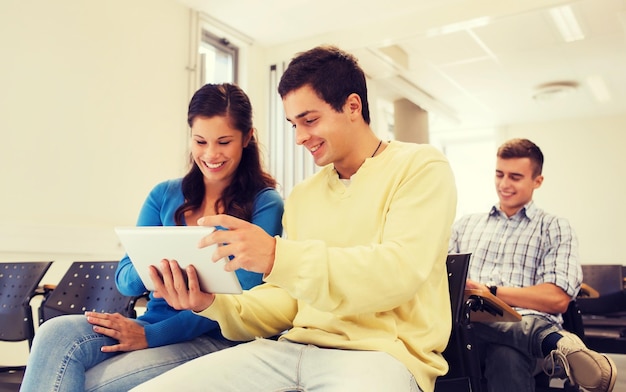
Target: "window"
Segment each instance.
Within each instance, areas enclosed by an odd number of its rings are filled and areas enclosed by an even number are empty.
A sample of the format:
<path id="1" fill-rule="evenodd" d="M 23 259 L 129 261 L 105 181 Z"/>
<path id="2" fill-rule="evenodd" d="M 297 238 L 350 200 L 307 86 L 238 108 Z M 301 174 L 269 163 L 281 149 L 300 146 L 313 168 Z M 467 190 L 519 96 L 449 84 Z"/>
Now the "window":
<path id="1" fill-rule="evenodd" d="M 201 85 L 208 83 L 237 83 L 238 52 L 238 48 L 230 43 L 228 39 L 219 37 L 203 29 L 202 36 L 199 48 L 200 56 L 200 79 Z"/>

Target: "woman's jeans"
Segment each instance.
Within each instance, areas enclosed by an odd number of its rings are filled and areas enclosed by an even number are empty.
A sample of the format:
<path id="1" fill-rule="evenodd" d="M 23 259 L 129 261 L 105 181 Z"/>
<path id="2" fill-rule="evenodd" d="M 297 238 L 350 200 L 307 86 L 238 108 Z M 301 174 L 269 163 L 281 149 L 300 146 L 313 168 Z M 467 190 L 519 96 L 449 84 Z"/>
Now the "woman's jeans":
<path id="1" fill-rule="evenodd" d="M 116 344 L 116 340 L 94 332 L 84 315 L 67 315 L 53 318 L 42 324 L 37 331 L 28 361 L 21 392 L 37 392 L 56 391 L 65 392 L 84 391 L 113 392 L 126 391 L 143 382 L 151 379 L 181 364 L 198 357 L 237 344 L 222 338 L 213 338 L 206 335 L 187 342 L 129 352 L 104 353 L 100 350 L 101 346 Z"/>
<path id="2" fill-rule="evenodd" d="M 403 364 L 385 352 L 331 349 L 285 341 L 258 339 L 252 342 L 246 343 L 199 358 L 178 367 L 134 389 L 133 392 L 146 391 L 201 391 L 238 392 L 245 391 L 282 392 L 293 391 L 322 392 L 378 392 L 383 391 L 406 392 L 421 392 L 412 375 Z"/>
<path id="3" fill-rule="evenodd" d="M 480 357 L 484 362 L 484 376 L 487 381 L 487 388 L 489 392 L 500 392 L 504 391 L 517 392 L 535 392 L 535 383 L 534 372 L 536 367 L 537 359 L 544 357 L 541 346 L 545 337 L 551 333 L 561 331 L 561 326 L 541 315 L 523 315 L 521 322 L 472 323 L 473 338 Z"/>

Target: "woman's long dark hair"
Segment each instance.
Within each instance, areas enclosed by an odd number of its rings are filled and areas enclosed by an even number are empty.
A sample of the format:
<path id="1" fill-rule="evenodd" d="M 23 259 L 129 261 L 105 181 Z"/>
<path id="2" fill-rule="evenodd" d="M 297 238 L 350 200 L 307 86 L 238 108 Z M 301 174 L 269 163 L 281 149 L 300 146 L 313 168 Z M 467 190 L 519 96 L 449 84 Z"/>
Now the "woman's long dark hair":
<path id="1" fill-rule="evenodd" d="M 262 169 L 259 147 L 255 136 L 253 133 L 248 144 L 243 150 L 242 156 L 232 181 L 224 190 L 221 196 L 215 203 L 215 211 L 222 212 L 249 221 L 251 220 L 255 196 L 261 190 L 268 187 L 276 188 L 276 180 Z M 196 92 L 189 103 L 188 118 L 188 123 L 190 127 L 197 116 L 209 118 L 217 116 L 226 116 L 232 127 L 242 132 L 244 138 L 253 131 L 252 116 L 252 107 L 248 97 L 237 85 L 226 83 L 222 84 L 206 84 Z M 194 211 L 200 208 L 204 200 L 205 194 L 205 186 L 203 174 L 190 155 L 190 169 L 182 181 L 182 190 L 185 202 L 176 210 L 174 217 L 177 225 L 184 225 L 184 214 L 189 211 Z"/>

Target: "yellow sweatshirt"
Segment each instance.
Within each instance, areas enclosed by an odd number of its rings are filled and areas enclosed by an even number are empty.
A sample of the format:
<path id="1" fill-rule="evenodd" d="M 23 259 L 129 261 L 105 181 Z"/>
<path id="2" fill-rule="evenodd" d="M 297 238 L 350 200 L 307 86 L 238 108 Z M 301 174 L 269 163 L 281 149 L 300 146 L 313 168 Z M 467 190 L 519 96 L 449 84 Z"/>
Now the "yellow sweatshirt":
<path id="1" fill-rule="evenodd" d="M 453 175 L 445 157 L 431 146 L 392 141 L 380 155 L 365 160 L 346 188 L 331 164 L 294 188 L 286 201 L 283 219 L 285 238 L 277 237 L 274 267 L 264 283 L 241 295 L 217 295 L 214 304 L 200 314 L 218 321 L 224 336 L 232 340 L 248 340 L 275 335 L 288 329 L 281 337 L 297 342 L 331 348 L 384 351 L 390 354 L 406 365 L 423 391 L 433 391 L 436 377 L 447 372 L 447 365 L 441 354 L 449 338 L 451 322 L 446 263 L 448 242 L 456 208 L 456 190 Z"/>

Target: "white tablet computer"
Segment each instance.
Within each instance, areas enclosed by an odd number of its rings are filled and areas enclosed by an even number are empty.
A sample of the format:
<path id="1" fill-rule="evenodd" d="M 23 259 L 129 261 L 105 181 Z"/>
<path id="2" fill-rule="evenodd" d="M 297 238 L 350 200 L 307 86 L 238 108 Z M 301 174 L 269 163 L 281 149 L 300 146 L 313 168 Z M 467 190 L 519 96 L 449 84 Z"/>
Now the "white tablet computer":
<path id="1" fill-rule="evenodd" d="M 224 267 L 229 258 L 224 258 L 214 263 L 211 258 L 217 245 L 202 248 L 198 248 L 199 240 L 212 232 L 215 228 L 200 226 L 138 226 L 136 227 L 116 227 L 115 231 L 146 288 L 151 291 L 155 289 L 149 274 L 149 266 L 153 265 L 160 269 L 161 259 L 176 260 L 183 269 L 192 263 L 197 271 L 201 289 L 206 292 L 217 293 L 240 294 L 242 289 L 235 272 L 224 271 Z"/>

